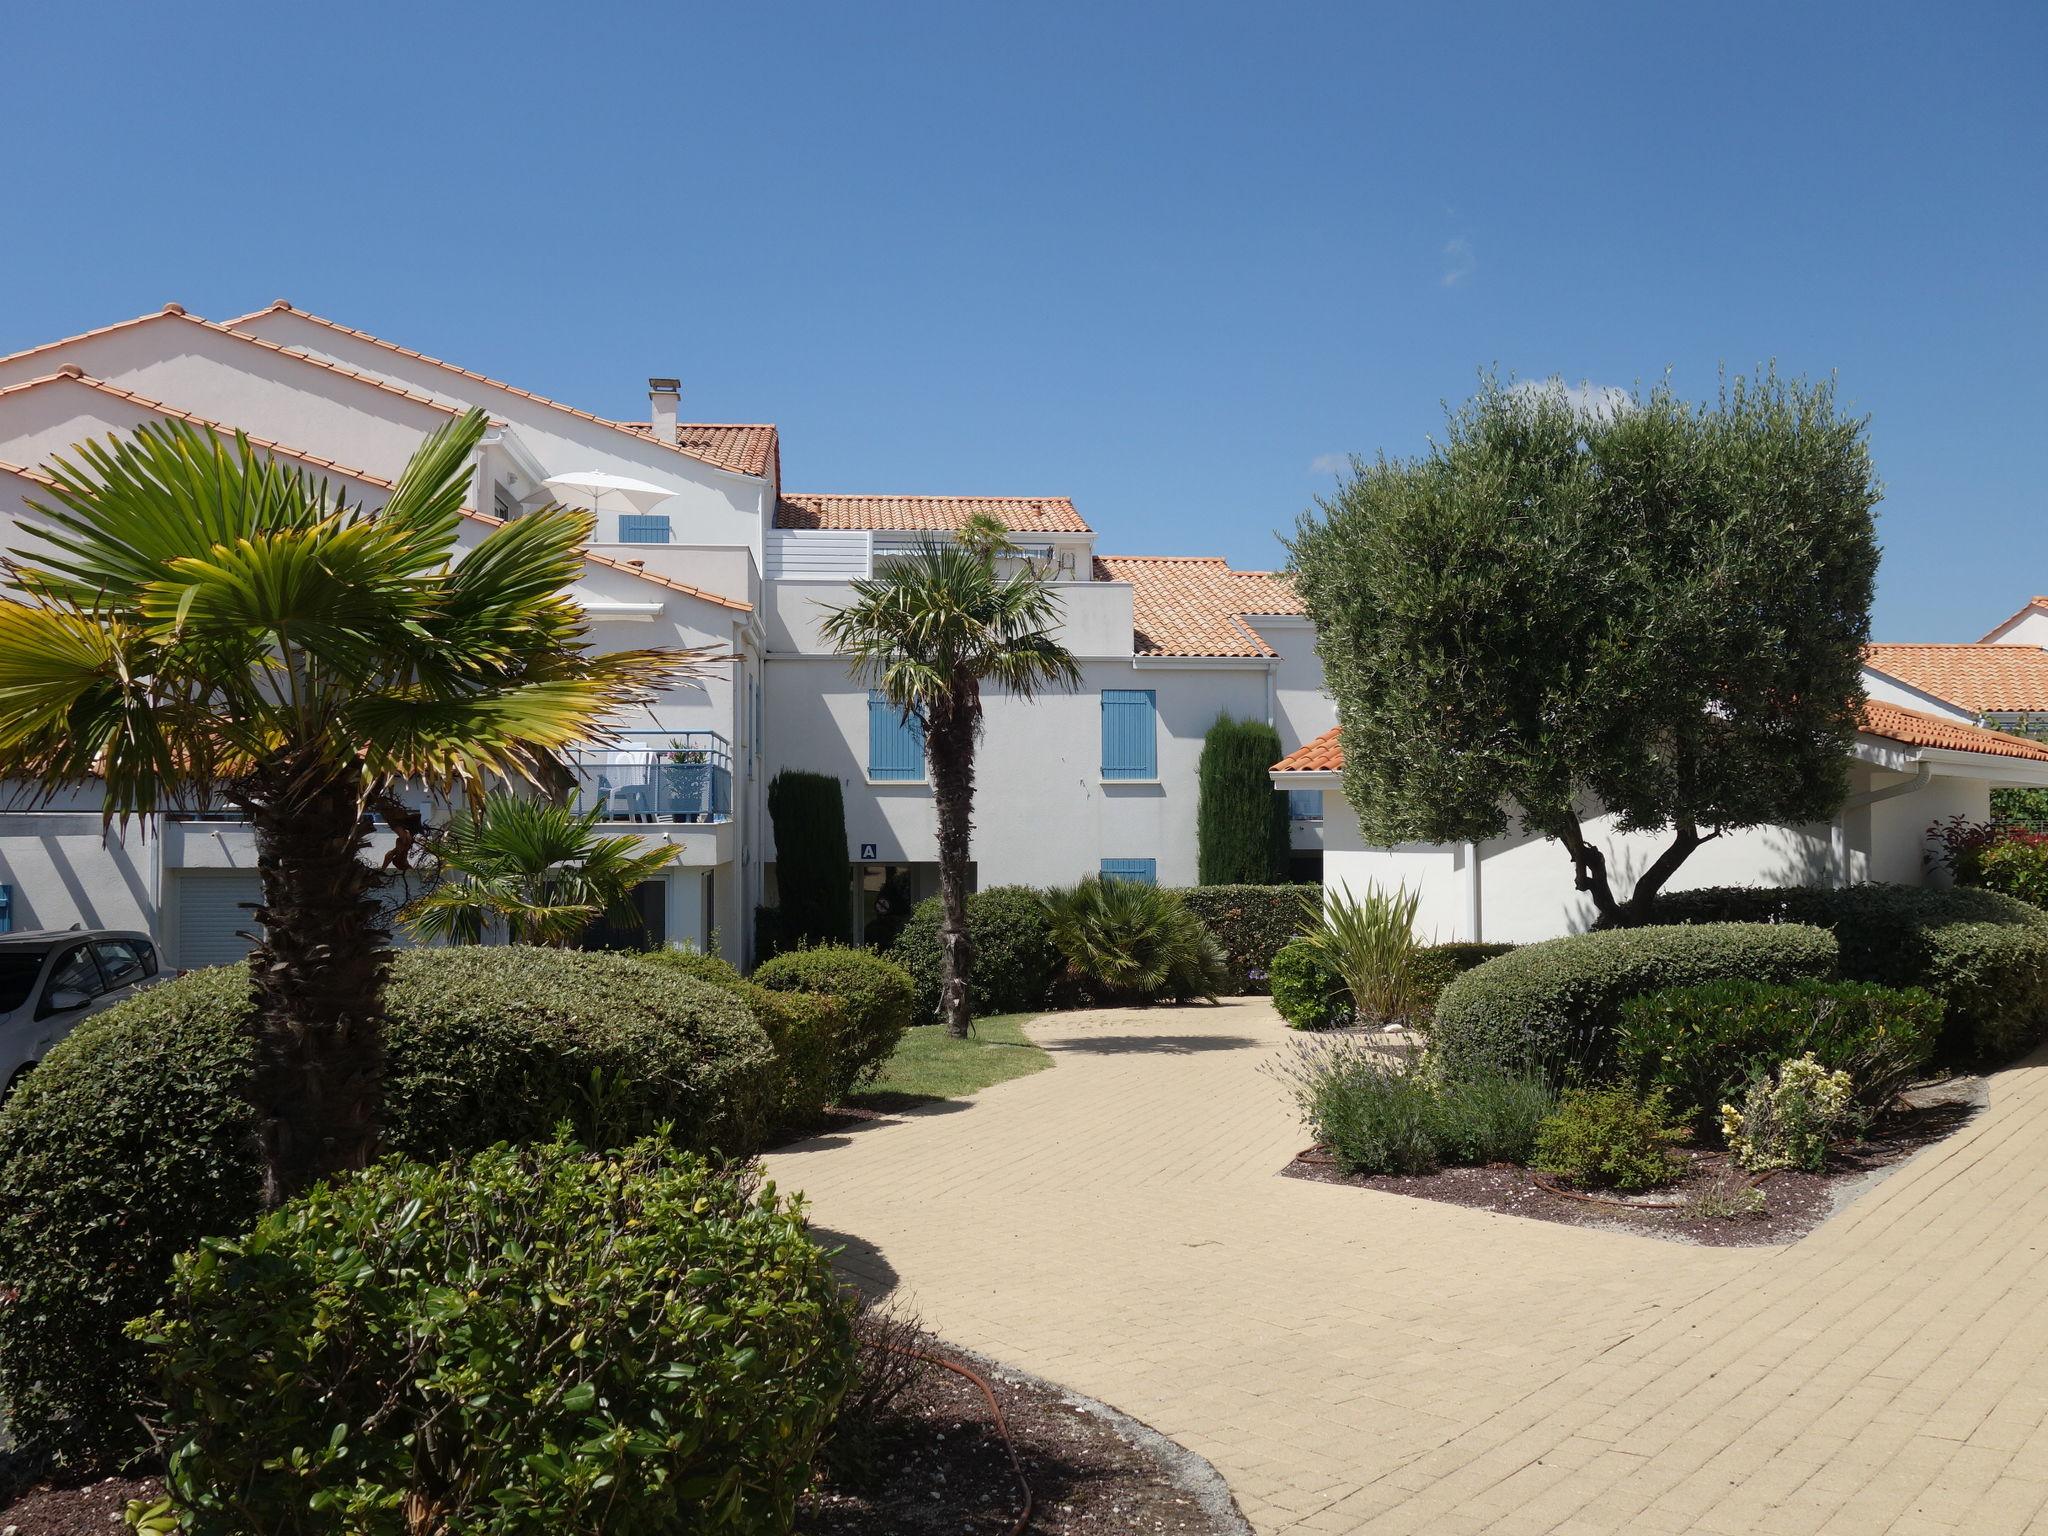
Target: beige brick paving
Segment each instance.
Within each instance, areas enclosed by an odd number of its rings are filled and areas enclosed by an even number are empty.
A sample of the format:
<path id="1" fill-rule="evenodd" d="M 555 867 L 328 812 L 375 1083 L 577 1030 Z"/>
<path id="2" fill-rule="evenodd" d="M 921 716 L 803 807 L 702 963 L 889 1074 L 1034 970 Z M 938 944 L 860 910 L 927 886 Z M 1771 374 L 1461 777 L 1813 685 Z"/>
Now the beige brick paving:
<path id="1" fill-rule="evenodd" d="M 1304 1139 L 1282 1087 L 1259 1069 L 1284 1049 L 1286 1033 L 1262 999 L 1207 1008 L 1055 1015 L 1032 1026 L 1057 1069 L 996 1087 L 970 1102 L 803 1143 L 767 1160 L 782 1187 L 807 1190 L 818 1225 L 849 1245 L 846 1266 L 913 1305 L 939 1335 L 1119 1406 L 1212 1460 L 1260 1532 L 1518 1536 L 1682 1532 L 1846 1536 L 2048 1532 L 2048 1056 L 1994 1078 L 1989 1111 L 1882 1182 L 1817 1232 L 1788 1248 L 1712 1250 L 1275 1177 Z"/>

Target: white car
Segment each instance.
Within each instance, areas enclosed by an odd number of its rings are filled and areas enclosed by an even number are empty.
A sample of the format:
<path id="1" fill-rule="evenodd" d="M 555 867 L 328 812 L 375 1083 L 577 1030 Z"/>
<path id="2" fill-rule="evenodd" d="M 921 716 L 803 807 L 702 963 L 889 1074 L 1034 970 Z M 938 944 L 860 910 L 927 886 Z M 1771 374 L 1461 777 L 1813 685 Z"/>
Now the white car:
<path id="1" fill-rule="evenodd" d="M 0 934 L 0 1100 L 10 1093 L 50 1048 L 82 1020 L 134 994 L 159 978 L 160 962 L 154 943 L 144 934 L 125 931 L 73 929 Z"/>

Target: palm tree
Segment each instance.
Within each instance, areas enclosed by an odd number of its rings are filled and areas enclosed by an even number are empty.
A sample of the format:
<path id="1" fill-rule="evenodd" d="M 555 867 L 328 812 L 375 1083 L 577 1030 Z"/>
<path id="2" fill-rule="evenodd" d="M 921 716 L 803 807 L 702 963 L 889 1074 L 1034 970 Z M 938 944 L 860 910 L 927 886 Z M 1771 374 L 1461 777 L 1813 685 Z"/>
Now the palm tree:
<path id="1" fill-rule="evenodd" d="M 975 750 L 983 716 L 982 685 L 989 682 L 1027 699 L 1045 687 L 1073 688 L 1081 679 L 1074 658 L 1052 633 L 1061 606 L 1049 580 L 1028 565 L 1007 576 L 998 573 L 998 560 L 1013 549 L 1004 530 L 990 519 L 975 518 L 952 543 L 925 538 L 907 555 L 891 559 L 876 576 L 852 583 L 855 601 L 826 615 L 823 635 L 849 660 L 852 673 L 921 725 L 936 807 L 943 918 L 940 1013 L 953 1037 L 966 1038 L 972 1023 L 968 987 L 972 961 L 966 911 Z"/>
<path id="2" fill-rule="evenodd" d="M 635 835 L 598 836 L 595 829 L 605 810 L 600 804 L 583 813 L 561 804 L 506 794 L 491 794 L 431 845 L 444 882 L 405 908 L 398 918 L 417 939 L 478 944 L 494 924 L 503 923 L 514 943 L 566 947 L 576 942 L 594 920 L 608 916 L 624 924 L 639 921 L 630 901 L 636 886 L 671 865 L 682 851 L 671 845 L 645 843 Z"/>
<path id="3" fill-rule="evenodd" d="M 422 443 L 381 511 L 348 502 L 324 481 L 188 424 L 168 423 L 81 445 L 53 464 L 51 504 L 32 503 L 46 548 L 15 552 L 0 583 L 0 774 L 48 794 L 99 779 L 108 822 L 225 802 L 252 822 L 261 884 L 260 935 L 250 957 L 267 1198 L 273 1202 L 328 1174 L 365 1166 L 376 1148 L 387 932 L 364 859 L 369 807 L 406 782 L 445 792 L 457 783 L 555 778 L 566 745 L 601 737 L 613 711 L 709 660 L 701 653 L 654 650 L 586 656 L 582 612 L 567 595 L 592 520 L 556 507 L 494 529 L 458 561 L 456 539 L 469 463 L 486 424 L 474 411 Z"/>

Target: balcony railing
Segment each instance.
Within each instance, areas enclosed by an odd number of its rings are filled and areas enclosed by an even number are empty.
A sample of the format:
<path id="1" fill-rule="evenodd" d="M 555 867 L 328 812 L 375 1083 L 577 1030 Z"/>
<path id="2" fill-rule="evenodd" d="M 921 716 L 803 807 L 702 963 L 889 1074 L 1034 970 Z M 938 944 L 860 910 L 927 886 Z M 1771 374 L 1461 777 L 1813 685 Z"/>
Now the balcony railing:
<path id="1" fill-rule="evenodd" d="M 608 821 L 713 823 L 731 820 L 732 776 L 730 745 L 722 735 L 711 731 L 627 732 L 620 746 L 582 748 L 566 755 L 575 781 L 574 799 L 580 811 L 602 805 Z"/>

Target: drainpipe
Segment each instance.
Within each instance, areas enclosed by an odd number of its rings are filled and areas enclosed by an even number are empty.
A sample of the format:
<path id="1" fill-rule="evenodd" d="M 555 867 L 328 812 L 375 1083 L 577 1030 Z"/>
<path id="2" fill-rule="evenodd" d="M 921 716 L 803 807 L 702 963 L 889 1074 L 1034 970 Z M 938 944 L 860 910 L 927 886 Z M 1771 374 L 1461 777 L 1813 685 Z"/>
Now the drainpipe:
<path id="1" fill-rule="evenodd" d="M 1478 843 L 1469 841 L 1462 845 L 1465 864 L 1465 929 L 1469 942 L 1482 942 L 1482 893 L 1480 852 Z"/>
<path id="2" fill-rule="evenodd" d="M 1908 781 L 1850 795 L 1842 804 L 1831 826 L 1831 847 L 1837 889 L 1850 885 L 1850 862 L 1845 820 L 1847 812 L 1916 792 L 1926 787 L 1932 776 L 1932 764 L 1924 758 L 1916 758 L 1913 777 Z"/>

